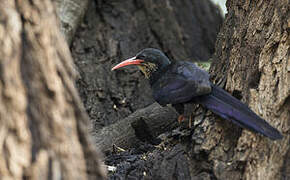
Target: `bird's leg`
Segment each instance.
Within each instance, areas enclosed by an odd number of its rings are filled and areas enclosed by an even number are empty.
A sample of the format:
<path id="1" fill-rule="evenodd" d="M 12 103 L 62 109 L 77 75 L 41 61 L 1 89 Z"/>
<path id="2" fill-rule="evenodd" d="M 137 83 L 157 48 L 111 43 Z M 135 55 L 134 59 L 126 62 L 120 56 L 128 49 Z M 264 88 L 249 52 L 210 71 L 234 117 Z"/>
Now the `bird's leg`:
<path id="1" fill-rule="evenodd" d="M 172 104 L 172 107 L 175 108 L 175 109 L 178 113 L 179 114 L 178 119 L 179 124 L 181 124 L 181 123 L 185 118 L 183 114 L 184 114 L 184 105 L 182 104 Z"/>
<path id="2" fill-rule="evenodd" d="M 188 120 L 189 124 L 189 128 L 191 128 L 192 124 L 192 113 L 194 106 L 194 104 L 192 103 L 187 103 L 183 104 L 174 104 L 172 105 L 180 115 L 179 114 L 178 121 L 180 125 L 182 121 L 187 120 Z"/>
<path id="3" fill-rule="evenodd" d="M 191 128 L 192 122 L 192 112 L 194 108 L 194 104 L 192 103 L 187 103 L 185 104 L 184 105 L 184 115 L 186 119 L 187 119 L 189 124 L 188 123 L 189 127 L 190 128 Z"/>
<path id="4" fill-rule="evenodd" d="M 179 124 L 182 124 L 180 123 L 184 120 L 184 116 L 183 115 L 179 115 L 178 120 Z"/>
<path id="5" fill-rule="evenodd" d="M 189 119 L 189 128 L 191 128 L 192 124 L 192 114 L 190 114 Z"/>

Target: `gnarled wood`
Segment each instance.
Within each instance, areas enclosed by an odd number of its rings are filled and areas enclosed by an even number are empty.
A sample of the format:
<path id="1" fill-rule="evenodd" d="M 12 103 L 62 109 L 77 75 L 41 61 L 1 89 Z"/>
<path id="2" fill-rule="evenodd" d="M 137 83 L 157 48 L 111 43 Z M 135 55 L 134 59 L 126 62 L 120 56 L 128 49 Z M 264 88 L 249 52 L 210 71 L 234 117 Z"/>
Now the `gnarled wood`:
<path id="1" fill-rule="evenodd" d="M 96 143 L 97 147 L 104 152 L 112 150 L 113 145 L 126 149 L 136 147 L 137 142 L 141 140 L 151 142 L 159 135 L 172 129 L 177 126 L 177 114 L 174 109 L 167 107 L 162 107 L 156 103 L 155 103 L 143 109 L 141 109 L 132 114 L 128 117 L 109 126 L 103 128 L 93 133 Z"/>

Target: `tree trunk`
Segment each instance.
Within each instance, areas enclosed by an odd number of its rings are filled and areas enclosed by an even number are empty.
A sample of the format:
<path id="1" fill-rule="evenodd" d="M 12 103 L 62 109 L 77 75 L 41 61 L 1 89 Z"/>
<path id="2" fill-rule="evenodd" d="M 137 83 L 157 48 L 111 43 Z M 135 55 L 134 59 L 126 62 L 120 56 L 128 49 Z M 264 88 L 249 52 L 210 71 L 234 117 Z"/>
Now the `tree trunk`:
<path id="1" fill-rule="evenodd" d="M 0 3 L 0 59 L 0 80 L 0 132 L 1 136 L 0 143 L 0 179 L 85 179 L 89 178 L 102 179 L 104 174 L 100 167 L 99 156 L 89 139 L 88 130 L 88 119 L 73 84 L 75 73 L 68 48 L 57 27 L 57 21 L 51 1 L 26 0 L 18 1 L 5 0 Z"/>
<path id="2" fill-rule="evenodd" d="M 241 134 L 233 132 L 231 125 L 226 125 L 227 122 L 220 122 L 215 125 L 210 127 L 207 131 L 205 141 L 202 145 L 202 149 L 209 152 L 208 157 L 213 163 L 213 172 L 218 179 L 227 179 L 227 176 L 236 179 L 290 179 L 289 164 L 289 155 L 290 147 L 289 139 L 290 115 L 290 78 L 289 74 L 290 70 L 289 55 L 289 0 L 254 1 L 246 0 L 248 1 L 229 0 L 227 3 L 228 11 L 223 28 L 220 33 L 216 46 L 216 51 L 214 60 L 211 69 L 213 77 L 216 81 L 224 82 L 226 89 L 239 99 L 246 103 L 258 114 L 283 133 L 284 137 L 281 141 L 272 141 L 264 137 L 251 132 L 247 130 L 243 130 Z"/>

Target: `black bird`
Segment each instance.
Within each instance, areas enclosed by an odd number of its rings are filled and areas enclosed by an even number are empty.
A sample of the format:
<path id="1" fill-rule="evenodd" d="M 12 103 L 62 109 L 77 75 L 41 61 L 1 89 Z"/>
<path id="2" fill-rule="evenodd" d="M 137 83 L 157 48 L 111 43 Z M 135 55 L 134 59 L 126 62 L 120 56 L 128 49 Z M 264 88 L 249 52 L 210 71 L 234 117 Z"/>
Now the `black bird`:
<path id="1" fill-rule="evenodd" d="M 153 92 L 153 97 L 160 105 L 164 106 L 171 103 L 175 107 L 182 107 L 194 103 L 199 103 L 216 114 L 223 118 L 231 121 L 240 126 L 262 134 L 274 140 L 279 139 L 283 137 L 278 130 L 274 128 L 263 119 L 256 114 L 247 106 L 237 99 L 232 96 L 224 90 L 213 84 L 209 80 L 209 74 L 192 63 L 184 61 L 179 61 L 171 62 L 167 56 L 158 49 L 148 48 L 140 52 L 134 57 L 124 61 L 113 67 L 112 70 L 118 69 L 118 68 L 130 65 L 137 65 L 138 67 L 149 81 Z"/>

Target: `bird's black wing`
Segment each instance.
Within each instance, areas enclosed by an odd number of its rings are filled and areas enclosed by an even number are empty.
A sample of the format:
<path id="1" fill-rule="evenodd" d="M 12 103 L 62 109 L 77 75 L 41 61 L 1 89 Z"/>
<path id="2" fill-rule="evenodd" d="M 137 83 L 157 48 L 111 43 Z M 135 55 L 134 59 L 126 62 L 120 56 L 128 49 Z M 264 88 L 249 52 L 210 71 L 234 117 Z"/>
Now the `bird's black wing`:
<path id="1" fill-rule="evenodd" d="M 163 75 L 155 82 L 154 82 L 152 86 L 154 99 L 161 105 L 172 104 L 184 103 L 190 101 L 193 97 L 207 94 L 211 92 L 211 86 L 209 80 L 209 75 L 207 72 L 200 69 L 194 64 L 189 62 L 178 62 L 178 63 L 171 65 Z"/>

